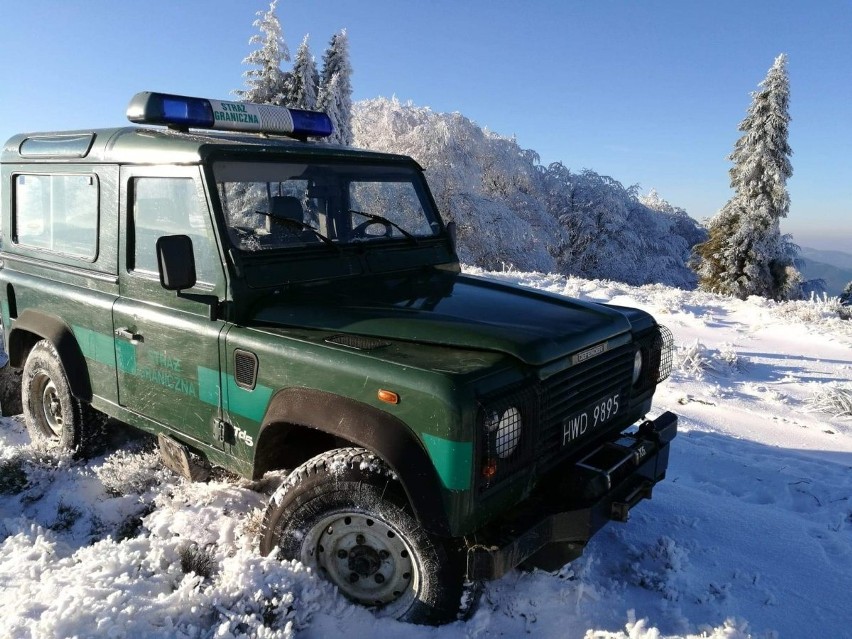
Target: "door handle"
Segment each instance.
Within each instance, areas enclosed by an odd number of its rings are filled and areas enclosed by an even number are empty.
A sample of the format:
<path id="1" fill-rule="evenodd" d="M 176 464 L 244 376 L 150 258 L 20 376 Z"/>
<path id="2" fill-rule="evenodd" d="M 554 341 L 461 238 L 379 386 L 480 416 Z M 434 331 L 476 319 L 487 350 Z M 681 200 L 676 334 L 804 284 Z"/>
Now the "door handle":
<path id="1" fill-rule="evenodd" d="M 142 335 L 134 332 L 127 328 L 119 328 L 114 331 L 115 336 L 121 339 L 127 340 L 134 345 L 138 344 L 144 341 L 144 339 Z"/>

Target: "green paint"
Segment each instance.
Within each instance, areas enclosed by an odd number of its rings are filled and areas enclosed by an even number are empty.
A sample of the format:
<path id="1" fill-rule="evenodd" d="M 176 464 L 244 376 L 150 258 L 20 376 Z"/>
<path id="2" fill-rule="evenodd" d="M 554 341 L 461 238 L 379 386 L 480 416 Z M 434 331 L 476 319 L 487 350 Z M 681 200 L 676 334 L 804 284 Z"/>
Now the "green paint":
<path id="1" fill-rule="evenodd" d="M 227 375 L 227 410 L 245 417 L 260 424 L 264 416 L 272 393 L 272 389 L 258 384 L 252 391 L 238 386 L 232 375 Z"/>
<path id="2" fill-rule="evenodd" d="M 137 370 L 137 376 L 143 380 L 157 384 L 174 391 L 188 396 L 197 397 L 196 385 L 190 380 L 186 378 L 175 374 L 168 370 L 163 370 L 150 367 L 142 367 Z"/>
<path id="3" fill-rule="evenodd" d="M 196 396 L 204 403 L 219 407 L 221 386 L 219 372 L 203 366 L 197 366 L 197 385 L 191 380 L 178 375 L 173 370 L 180 370 L 180 362 L 170 360 L 160 353 L 149 353 L 148 360 L 168 364 L 167 371 L 145 366 L 139 367 L 137 360 L 137 346 L 80 326 L 73 326 L 74 331 L 84 355 L 88 359 L 112 366 L 127 374 L 138 376 L 148 381 L 156 383 L 176 392 L 191 396 Z M 245 389 L 238 386 L 232 375 L 226 377 L 228 403 L 227 410 L 256 422 L 261 422 L 272 394 L 272 389 L 261 385 L 252 390 Z"/>
<path id="4" fill-rule="evenodd" d="M 72 329 L 83 354 L 88 359 L 113 367 L 116 365 L 116 351 L 113 344 L 115 339 L 110 335 L 105 335 L 84 327 L 73 325 Z"/>
<path id="5" fill-rule="evenodd" d="M 473 455 L 473 444 L 469 442 L 458 442 L 445 439 L 422 432 L 422 437 L 428 452 L 443 484 L 449 490 L 466 490 L 470 488 Z"/>

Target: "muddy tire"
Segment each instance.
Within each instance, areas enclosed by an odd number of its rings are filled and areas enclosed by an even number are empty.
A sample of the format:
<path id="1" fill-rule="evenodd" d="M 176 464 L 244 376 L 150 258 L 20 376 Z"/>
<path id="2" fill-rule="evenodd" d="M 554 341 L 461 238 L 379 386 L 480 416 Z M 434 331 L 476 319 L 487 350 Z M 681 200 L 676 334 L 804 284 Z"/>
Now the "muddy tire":
<path id="1" fill-rule="evenodd" d="M 5 416 L 19 415 L 22 411 L 22 401 L 21 397 L 22 391 L 21 383 L 22 373 L 22 369 L 14 367 L 7 363 L 3 368 L 0 368 L 0 415 Z"/>
<path id="2" fill-rule="evenodd" d="M 456 620 L 461 610 L 463 587 L 460 557 L 442 541 L 423 530 L 412 513 L 402 488 L 390 469 L 372 453 L 360 448 L 342 448 L 320 454 L 294 470 L 272 497 L 264 516 L 261 532 L 260 550 L 265 555 L 277 550 L 280 558 L 297 559 L 334 584 L 349 599 L 374 609 L 375 614 L 413 623 L 440 624 Z M 464 604 L 471 603 L 468 595 Z"/>
<path id="3" fill-rule="evenodd" d="M 35 344 L 27 357 L 22 376 L 22 407 L 26 427 L 34 444 L 49 449 L 72 451 L 78 457 L 87 454 L 101 430 L 103 420 L 86 404 L 81 403 L 72 393 L 61 361 L 52 343 L 46 339 Z"/>

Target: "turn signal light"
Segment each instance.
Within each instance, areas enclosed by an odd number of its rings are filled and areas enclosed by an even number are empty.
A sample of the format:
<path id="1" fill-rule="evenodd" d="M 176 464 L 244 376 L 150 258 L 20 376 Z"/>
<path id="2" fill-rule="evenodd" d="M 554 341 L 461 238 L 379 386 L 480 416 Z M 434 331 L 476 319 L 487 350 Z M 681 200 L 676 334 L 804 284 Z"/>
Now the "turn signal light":
<path id="1" fill-rule="evenodd" d="M 384 389 L 379 389 L 377 395 L 379 400 L 386 403 L 393 404 L 399 404 L 400 398 L 398 394 L 392 391 Z"/>
<path id="2" fill-rule="evenodd" d="M 488 459 L 485 463 L 482 468 L 482 475 L 485 480 L 490 480 L 496 476 L 497 472 L 497 463 L 496 459 Z"/>

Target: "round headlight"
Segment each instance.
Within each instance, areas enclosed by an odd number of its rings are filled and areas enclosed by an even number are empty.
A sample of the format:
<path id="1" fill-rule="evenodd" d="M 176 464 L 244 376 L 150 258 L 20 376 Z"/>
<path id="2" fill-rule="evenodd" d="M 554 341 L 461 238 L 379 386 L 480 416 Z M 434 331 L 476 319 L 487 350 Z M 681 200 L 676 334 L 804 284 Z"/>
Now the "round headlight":
<path id="1" fill-rule="evenodd" d="M 499 420 L 495 414 L 487 423 L 488 429 L 492 432 L 496 431 L 495 442 L 495 452 L 499 458 L 505 459 L 512 455 L 518 446 L 521 436 L 521 432 L 522 422 L 520 412 L 516 407 L 510 407 L 499 416 Z"/>
<path id="2" fill-rule="evenodd" d="M 639 380 L 642 371 L 643 363 L 643 359 L 641 350 L 637 350 L 635 354 L 634 359 L 632 378 L 632 383 L 635 385 Z"/>

